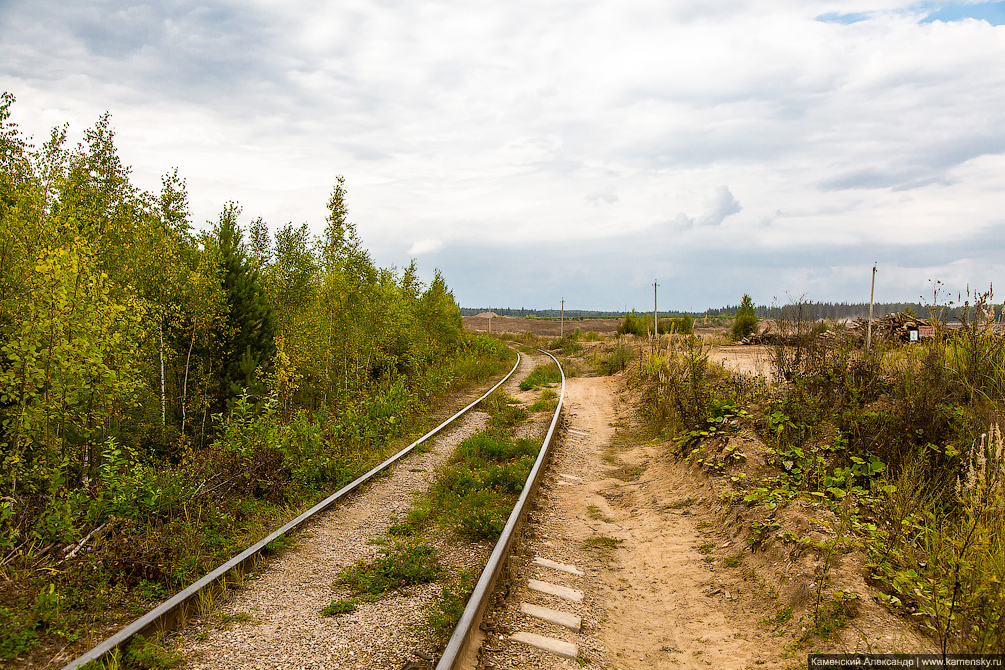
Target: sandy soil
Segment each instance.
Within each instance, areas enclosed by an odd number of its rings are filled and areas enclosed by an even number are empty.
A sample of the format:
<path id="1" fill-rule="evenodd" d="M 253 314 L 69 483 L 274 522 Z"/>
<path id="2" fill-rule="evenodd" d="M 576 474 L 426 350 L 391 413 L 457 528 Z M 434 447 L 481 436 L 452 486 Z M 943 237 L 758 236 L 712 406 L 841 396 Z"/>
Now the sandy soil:
<path id="1" fill-rule="evenodd" d="M 747 346 L 735 345 L 714 347 L 710 353 L 710 360 L 718 363 L 728 370 L 742 374 L 765 377 L 769 382 L 772 378 L 772 356 L 771 347 L 763 346 Z"/>
<path id="2" fill-rule="evenodd" d="M 610 335 L 616 331 L 622 320 L 618 319 L 585 319 L 581 320 L 565 319 L 564 324 L 558 319 L 528 319 L 516 317 L 499 316 L 491 318 L 491 332 L 499 333 L 503 332 L 518 333 L 528 332 L 538 336 L 559 337 L 564 328 L 565 333 L 571 333 L 578 327 L 585 335 L 590 329 L 601 335 Z M 474 316 L 464 316 L 463 321 L 465 331 L 472 332 L 485 332 L 489 330 L 489 318 Z"/>

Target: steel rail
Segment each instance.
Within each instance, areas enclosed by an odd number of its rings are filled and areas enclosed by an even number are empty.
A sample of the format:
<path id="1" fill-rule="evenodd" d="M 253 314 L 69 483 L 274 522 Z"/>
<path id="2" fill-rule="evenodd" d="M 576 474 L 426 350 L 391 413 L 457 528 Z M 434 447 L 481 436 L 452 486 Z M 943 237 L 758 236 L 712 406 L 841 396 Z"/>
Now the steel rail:
<path id="1" fill-rule="evenodd" d="M 269 543 L 295 529 L 314 516 L 330 507 L 341 498 L 354 490 L 374 475 L 390 466 L 464 414 L 487 397 L 509 379 L 518 368 L 521 358 L 518 351 L 516 363 L 507 375 L 484 394 L 408 446 L 269 535 L 220 566 L 143 616 L 66 665 L 62 670 L 73 670 L 91 661 L 100 659 L 114 650 L 122 648 L 135 636 L 154 630 L 168 631 L 182 618 L 189 603 L 205 589 L 212 588 L 232 570 L 240 570 L 256 559 Z"/>
<path id="2" fill-rule="evenodd" d="M 526 510 L 527 502 L 536 491 L 539 473 L 549 455 L 550 441 L 555 431 L 564 400 L 566 379 L 560 363 L 553 355 L 539 349 L 554 360 L 561 374 L 562 388 L 557 407 L 544 441 L 522 492 L 509 517 L 501 535 L 494 548 L 479 578 L 457 625 L 437 665 L 435 670 L 456 670 L 466 657 L 473 640 L 472 635 L 477 630 L 493 590 L 496 581 Z"/>

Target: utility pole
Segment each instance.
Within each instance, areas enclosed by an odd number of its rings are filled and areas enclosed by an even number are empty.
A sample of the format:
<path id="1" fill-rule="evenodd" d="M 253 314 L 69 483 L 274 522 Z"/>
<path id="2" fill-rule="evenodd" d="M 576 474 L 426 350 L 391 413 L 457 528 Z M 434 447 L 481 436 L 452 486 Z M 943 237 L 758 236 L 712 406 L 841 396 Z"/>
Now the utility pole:
<path id="1" fill-rule="evenodd" d="M 873 316 L 874 292 L 877 268 L 875 263 L 872 272 L 872 278 L 870 296 L 869 319 L 867 333 L 867 351 L 871 351 L 871 339 Z"/>
<path id="2" fill-rule="evenodd" d="M 654 338 L 658 338 L 658 322 L 657 299 L 657 283 L 654 279 Z"/>
<path id="3" fill-rule="evenodd" d="M 561 300 L 560 326 L 560 338 L 564 338 L 564 296 Z"/>

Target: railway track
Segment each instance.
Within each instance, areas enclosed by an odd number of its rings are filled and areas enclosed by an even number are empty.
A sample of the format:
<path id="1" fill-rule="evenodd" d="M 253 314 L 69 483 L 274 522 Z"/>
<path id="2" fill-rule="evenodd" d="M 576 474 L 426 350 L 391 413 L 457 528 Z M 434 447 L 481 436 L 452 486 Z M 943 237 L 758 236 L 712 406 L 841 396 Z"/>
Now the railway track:
<path id="1" fill-rule="evenodd" d="M 406 513 L 413 494 L 421 492 L 439 466 L 445 463 L 459 441 L 484 427 L 485 414 L 471 411 L 497 388 L 515 385 L 514 373 L 548 359 L 543 356 L 519 357 L 512 370 L 489 391 L 412 444 L 84 654 L 64 666 L 64 670 L 76 669 L 90 662 L 112 660 L 134 637 L 189 624 L 232 582 L 242 582 L 249 573 L 257 578 L 253 586 L 234 590 L 227 599 L 228 621 L 253 621 L 255 628 L 222 626 L 183 635 L 182 652 L 187 667 L 400 667 L 402 657 L 416 658 L 413 667 L 432 667 L 432 660 L 438 656 L 437 670 L 456 669 L 469 662 L 479 636 L 478 625 L 528 505 L 534 496 L 562 408 L 564 382 L 541 449 L 498 542 L 492 547 L 480 544 L 463 552 L 447 546 L 444 565 L 456 569 L 467 569 L 480 575 L 459 622 L 445 649 L 420 649 L 410 640 L 401 641 L 398 628 L 404 620 L 415 626 L 415 614 L 429 605 L 439 587 L 434 585 L 365 605 L 358 616 L 336 621 L 303 615 L 307 606 L 316 615 L 315 603 L 325 599 L 336 571 L 377 553 L 372 540 L 385 533 L 397 514 Z M 298 548 L 272 561 L 260 576 L 252 573 L 267 545 L 297 529 Z M 369 481 L 365 494 L 349 495 Z M 421 454 L 418 445 L 433 446 Z M 301 641 L 295 644 L 288 642 L 289 636 Z"/>

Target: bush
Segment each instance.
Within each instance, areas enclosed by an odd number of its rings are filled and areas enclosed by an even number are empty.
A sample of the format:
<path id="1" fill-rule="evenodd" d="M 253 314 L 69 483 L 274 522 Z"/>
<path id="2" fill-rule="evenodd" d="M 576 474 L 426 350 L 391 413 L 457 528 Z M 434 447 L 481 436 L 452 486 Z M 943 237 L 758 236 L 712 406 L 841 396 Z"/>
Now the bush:
<path id="1" fill-rule="evenodd" d="M 678 317 L 673 317 L 659 320 L 659 334 L 674 334 L 689 335 L 693 334 L 693 320 L 688 314 Z"/>
<path id="2" fill-rule="evenodd" d="M 639 315 L 634 310 L 626 314 L 624 319 L 617 329 L 616 334 L 621 335 L 630 334 L 644 337 L 651 334 L 652 328 L 652 320 L 645 315 Z"/>
<path id="3" fill-rule="evenodd" d="M 748 294 L 744 294 L 741 304 L 737 311 L 732 328 L 733 339 L 737 341 L 745 338 L 751 334 L 757 332 L 758 324 L 758 320 L 752 299 Z"/>
<path id="4" fill-rule="evenodd" d="M 646 314 L 637 314 L 634 310 L 625 315 L 625 320 L 618 326 L 617 335 L 631 334 L 643 337 L 652 336 L 653 316 Z M 693 319 L 685 313 L 683 316 L 660 319 L 658 323 L 659 334 L 681 334 L 686 335 L 693 334 Z"/>
<path id="5" fill-rule="evenodd" d="M 492 490 L 478 490 L 468 497 L 460 511 L 457 528 L 461 534 L 473 540 L 497 540 L 504 529 L 510 510 L 510 502 Z"/>
<path id="6" fill-rule="evenodd" d="M 625 370 L 633 357 L 633 351 L 622 342 L 619 337 L 617 344 L 611 349 L 606 352 L 597 362 L 597 367 L 600 372 L 605 375 L 611 375 Z"/>

